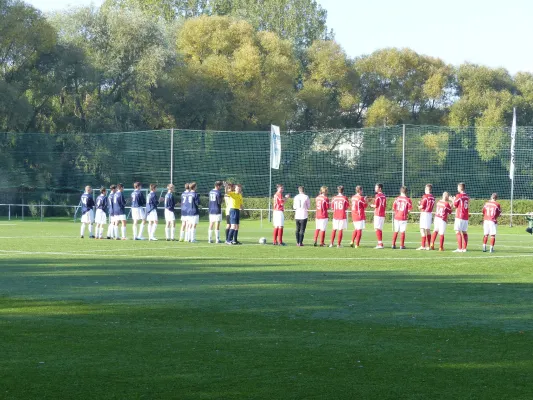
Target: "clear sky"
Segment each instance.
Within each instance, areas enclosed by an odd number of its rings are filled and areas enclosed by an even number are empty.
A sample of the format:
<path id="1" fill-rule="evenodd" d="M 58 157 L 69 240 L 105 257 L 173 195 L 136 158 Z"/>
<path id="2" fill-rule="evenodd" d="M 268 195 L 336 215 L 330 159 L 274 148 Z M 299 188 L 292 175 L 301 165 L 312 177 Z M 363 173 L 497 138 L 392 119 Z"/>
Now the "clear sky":
<path id="1" fill-rule="evenodd" d="M 530 19 L 533 14 L 533 0 L 508 0 L 504 2 L 493 0 L 452 0 L 442 1 L 414 0 L 317 0 L 328 12 L 328 25 L 335 30 L 336 39 L 351 57 L 370 53 L 378 49 L 388 47 L 408 47 L 420 53 L 440 58 L 448 63 L 456 65 L 466 61 L 494 67 L 504 67 L 514 74 L 519 71 L 533 72 L 533 54 L 528 45 L 533 36 L 533 24 Z M 70 5 L 101 4 L 104 0 L 25 0 L 45 12 L 64 8 Z"/>

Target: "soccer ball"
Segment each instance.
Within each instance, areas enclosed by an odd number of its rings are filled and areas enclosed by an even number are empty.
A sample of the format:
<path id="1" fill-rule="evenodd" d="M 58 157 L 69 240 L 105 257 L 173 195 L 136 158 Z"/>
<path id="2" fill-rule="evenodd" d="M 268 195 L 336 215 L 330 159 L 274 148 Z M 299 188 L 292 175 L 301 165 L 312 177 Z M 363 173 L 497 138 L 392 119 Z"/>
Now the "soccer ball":
<path id="1" fill-rule="evenodd" d="M 259 244 L 263 245 L 267 244 L 265 243 L 267 242 L 265 237 L 261 237 L 259 240 Z"/>

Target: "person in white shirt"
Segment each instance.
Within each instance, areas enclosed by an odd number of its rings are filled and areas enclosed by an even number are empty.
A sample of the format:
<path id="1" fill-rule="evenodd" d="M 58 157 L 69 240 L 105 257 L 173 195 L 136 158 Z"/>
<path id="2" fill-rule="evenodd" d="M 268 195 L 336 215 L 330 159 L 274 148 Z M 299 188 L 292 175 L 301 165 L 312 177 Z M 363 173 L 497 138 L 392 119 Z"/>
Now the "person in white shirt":
<path id="1" fill-rule="evenodd" d="M 306 228 L 308 219 L 308 212 L 310 205 L 310 200 L 308 196 L 304 193 L 304 187 L 299 185 L 298 189 L 299 193 L 294 199 L 293 203 L 293 207 L 295 211 L 296 231 L 296 238 L 298 247 L 302 247 Z"/>

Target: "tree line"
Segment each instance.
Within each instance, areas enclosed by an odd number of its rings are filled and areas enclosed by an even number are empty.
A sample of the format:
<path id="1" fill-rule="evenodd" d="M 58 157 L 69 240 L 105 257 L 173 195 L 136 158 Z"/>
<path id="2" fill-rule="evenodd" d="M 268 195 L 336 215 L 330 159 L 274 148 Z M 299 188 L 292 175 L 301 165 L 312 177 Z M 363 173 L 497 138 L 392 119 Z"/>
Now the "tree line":
<path id="1" fill-rule="evenodd" d="M 452 66 L 437 58 L 419 54 L 409 49 L 387 48 L 353 58 L 347 56 L 326 24 L 326 11 L 313 0 L 107 0 L 102 7 L 73 8 L 46 15 L 20 0 L 0 0 L 0 132 L 110 132 L 174 128 L 206 130 L 265 130 L 274 122 L 286 130 L 317 130 L 407 124 L 488 127 L 509 126 L 513 107 L 519 107 L 519 125 L 533 125 L 533 74 L 525 72 L 512 75 L 504 69 L 466 63 L 459 66 Z M 492 138 L 479 136 L 479 142 L 494 147 Z"/>

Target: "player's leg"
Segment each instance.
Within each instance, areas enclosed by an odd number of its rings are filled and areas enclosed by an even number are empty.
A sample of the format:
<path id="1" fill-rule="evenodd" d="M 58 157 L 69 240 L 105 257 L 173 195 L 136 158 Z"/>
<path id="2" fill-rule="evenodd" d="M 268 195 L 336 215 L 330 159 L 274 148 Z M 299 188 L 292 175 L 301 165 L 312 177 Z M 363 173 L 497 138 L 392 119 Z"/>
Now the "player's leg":
<path id="1" fill-rule="evenodd" d="M 304 246 L 303 242 L 308 221 L 308 219 L 303 219 L 300 228 L 300 246 Z"/>
<path id="2" fill-rule="evenodd" d="M 218 217 L 217 221 L 215 225 L 216 226 L 215 231 L 216 243 L 221 243 L 220 236 L 220 227 L 222 215 L 220 214 L 216 217 Z"/>
<path id="3" fill-rule="evenodd" d="M 132 225 L 133 239 L 136 240 L 137 240 L 138 234 L 137 236 L 138 220 L 138 209 L 132 208 L 131 212 L 132 214 L 133 219 L 132 220 Z"/>
<path id="4" fill-rule="evenodd" d="M 496 235 L 494 234 L 495 235 L 491 235 L 490 250 L 491 253 L 495 252 L 494 251 L 495 243 L 496 239 Z"/>
<path id="5" fill-rule="evenodd" d="M 141 240 L 143 240 L 143 233 L 145 228 L 146 222 L 145 210 L 141 210 L 141 220 L 140 227 L 138 231 L 138 238 Z"/>
<path id="6" fill-rule="evenodd" d="M 340 230 L 339 228 L 339 234 L 338 238 L 337 247 L 340 248 L 342 243 L 343 236 L 343 232 L 347 227 L 346 219 L 341 222 Z"/>
<path id="7" fill-rule="evenodd" d="M 212 243 L 212 239 L 214 223 L 213 217 L 210 213 L 209 218 L 210 220 L 208 228 L 208 243 Z"/>
<path id="8" fill-rule="evenodd" d="M 295 223 L 296 227 L 295 230 L 295 234 L 296 242 L 297 246 L 300 246 L 299 238 L 300 234 L 300 221 L 302 220 L 295 219 Z"/>
<path id="9" fill-rule="evenodd" d="M 400 224 L 400 249 L 405 249 L 405 243 L 406 233 L 407 221 L 401 221 Z"/>
<path id="10" fill-rule="evenodd" d="M 84 238 L 85 231 L 86 227 L 86 223 L 85 222 L 81 222 L 80 233 L 80 237 L 83 238 Z"/>
<path id="11" fill-rule="evenodd" d="M 333 227 L 331 235 L 330 246 L 328 247 L 333 247 L 333 244 L 335 240 L 337 231 L 338 229 L 338 224 L 337 220 L 334 219 L 333 222 Z"/>
<path id="12" fill-rule="evenodd" d="M 376 234 L 378 245 L 377 243 L 376 249 L 382 249 L 384 248 L 383 243 L 383 235 L 384 217 L 374 216 L 374 226 Z"/>
<path id="13" fill-rule="evenodd" d="M 122 229 L 121 231 L 122 235 L 122 239 L 125 240 L 126 238 L 126 229 L 127 223 L 125 219 L 125 217 L 122 221 Z"/>
<path id="14" fill-rule="evenodd" d="M 392 248 L 395 249 L 396 249 L 396 243 L 399 231 L 399 225 L 398 221 L 394 219 L 393 222 L 393 229 L 394 229 L 392 241 Z"/>
<path id="15" fill-rule="evenodd" d="M 357 229 L 357 224 L 355 221 L 353 222 L 354 228 L 351 239 L 350 246 L 351 247 L 355 247 L 355 243 L 357 239 L 358 232 Z"/>

